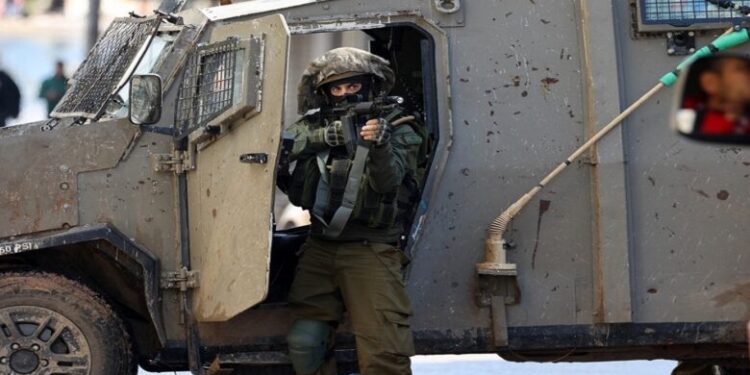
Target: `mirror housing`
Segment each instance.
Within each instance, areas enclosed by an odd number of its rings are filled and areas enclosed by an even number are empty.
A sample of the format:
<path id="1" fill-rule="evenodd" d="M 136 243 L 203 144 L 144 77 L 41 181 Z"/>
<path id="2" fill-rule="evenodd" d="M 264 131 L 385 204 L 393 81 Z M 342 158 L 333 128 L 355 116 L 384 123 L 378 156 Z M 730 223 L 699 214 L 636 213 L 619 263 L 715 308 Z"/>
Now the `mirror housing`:
<path id="1" fill-rule="evenodd" d="M 671 126 L 673 130 L 686 137 L 697 140 L 718 143 L 750 144 L 750 58 L 740 55 L 720 54 L 699 58 L 681 75 L 676 88 L 676 98 L 671 115 Z"/>
<path id="2" fill-rule="evenodd" d="M 136 125 L 148 125 L 156 123 L 160 120 L 162 109 L 162 82 L 160 76 L 155 74 L 137 74 L 132 77 L 130 82 L 129 97 L 129 116 L 130 122 Z"/>

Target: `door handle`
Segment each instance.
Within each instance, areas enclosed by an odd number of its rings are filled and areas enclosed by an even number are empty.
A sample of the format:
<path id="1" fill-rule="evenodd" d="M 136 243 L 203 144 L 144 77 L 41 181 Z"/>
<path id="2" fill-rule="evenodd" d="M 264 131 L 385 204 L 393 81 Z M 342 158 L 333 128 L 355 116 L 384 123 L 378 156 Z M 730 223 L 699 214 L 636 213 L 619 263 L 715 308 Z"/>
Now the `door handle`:
<path id="1" fill-rule="evenodd" d="M 268 161 L 268 154 L 264 153 L 247 153 L 249 154 L 244 154 L 240 156 L 240 162 L 244 163 L 255 164 L 266 164 Z"/>

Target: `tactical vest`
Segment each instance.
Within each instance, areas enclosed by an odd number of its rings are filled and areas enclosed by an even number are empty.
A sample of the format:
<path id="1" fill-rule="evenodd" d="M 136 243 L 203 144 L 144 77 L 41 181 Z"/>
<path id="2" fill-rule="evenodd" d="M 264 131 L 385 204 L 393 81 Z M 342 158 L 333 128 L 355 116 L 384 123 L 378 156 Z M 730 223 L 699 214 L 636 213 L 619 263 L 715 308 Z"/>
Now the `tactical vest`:
<path id="1" fill-rule="evenodd" d="M 293 172 L 288 194 L 292 203 L 310 211 L 313 216 L 332 227 L 338 213 L 341 217 L 341 208 L 347 199 L 354 199 L 349 205 L 351 209 L 346 218 L 347 222 L 353 222 L 374 229 L 390 228 L 407 220 L 419 196 L 420 174 L 417 170 L 407 169 L 404 179 L 398 187 L 391 192 L 379 193 L 371 188 L 369 171 L 362 165 L 363 169 L 354 183 L 349 189 L 356 188 L 356 196 L 352 198 L 352 191 L 347 195 L 347 187 L 349 180 L 357 176 L 351 175 L 357 166 L 356 153 L 353 158 L 345 153 L 342 148 L 337 147 L 320 152 L 316 157 L 298 160 Z M 406 145 L 425 144 L 420 133 L 424 133 L 423 127 L 416 123 L 403 124 L 415 131 L 393 130 L 392 141 Z M 310 128 L 319 128 L 325 125 L 322 119 L 308 119 Z M 417 163 L 422 164 L 419 156 Z M 420 153 L 425 148 L 420 146 Z"/>

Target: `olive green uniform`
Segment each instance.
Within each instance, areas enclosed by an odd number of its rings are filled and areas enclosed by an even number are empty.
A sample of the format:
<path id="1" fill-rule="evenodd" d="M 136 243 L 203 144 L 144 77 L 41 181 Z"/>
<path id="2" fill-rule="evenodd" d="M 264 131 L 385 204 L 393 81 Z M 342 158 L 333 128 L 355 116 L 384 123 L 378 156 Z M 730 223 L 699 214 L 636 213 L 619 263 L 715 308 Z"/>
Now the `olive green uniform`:
<path id="1" fill-rule="evenodd" d="M 409 356 L 414 354 L 413 340 L 408 320 L 412 312 L 402 273 L 407 258 L 396 245 L 403 228 L 403 215 L 410 190 L 409 185 L 414 184 L 418 152 L 422 139 L 407 123 L 395 127 L 389 143 L 371 147 L 352 215 L 339 236 L 335 238 L 325 238 L 323 234 L 324 225 L 319 218 L 313 218 L 311 236 L 304 245 L 297 272 L 289 297 L 295 320 L 305 319 L 329 322 L 334 328 L 347 310 L 356 340 L 360 372 L 364 374 L 411 374 Z M 296 138 L 290 159 L 297 161 L 288 193 L 291 201 L 307 209 L 313 210 L 321 176 L 320 157 L 329 148 L 322 133 L 325 123 L 316 115 L 305 117 L 290 129 Z M 335 374 L 335 364 L 330 356 L 317 374 Z"/>

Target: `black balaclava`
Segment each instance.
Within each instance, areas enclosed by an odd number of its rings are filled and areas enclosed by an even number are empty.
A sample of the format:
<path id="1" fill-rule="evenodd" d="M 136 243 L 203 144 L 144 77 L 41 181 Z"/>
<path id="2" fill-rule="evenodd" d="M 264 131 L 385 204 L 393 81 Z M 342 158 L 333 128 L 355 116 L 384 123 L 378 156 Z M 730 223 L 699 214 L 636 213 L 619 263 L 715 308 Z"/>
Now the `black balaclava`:
<path id="1" fill-rule="evenodd" d="M 326 84 L 320 88 L 327 99 L 327 104 L 332 107 L 334 107 L 346 102 L 351 103 L 356 103 L 371 100 L 372 94 L 372 75 L 361 75 L 334 81 Z M 329 88 L 333 86 L 348 83 L 359 83 L 363 86 L 356 94 L 348 94 L 338 97 L 331 95 Z"/>

